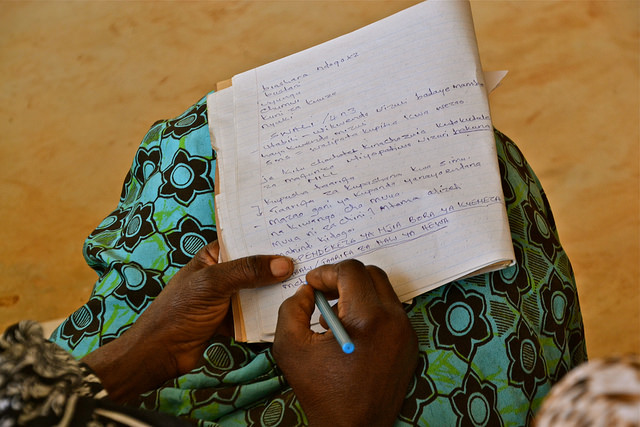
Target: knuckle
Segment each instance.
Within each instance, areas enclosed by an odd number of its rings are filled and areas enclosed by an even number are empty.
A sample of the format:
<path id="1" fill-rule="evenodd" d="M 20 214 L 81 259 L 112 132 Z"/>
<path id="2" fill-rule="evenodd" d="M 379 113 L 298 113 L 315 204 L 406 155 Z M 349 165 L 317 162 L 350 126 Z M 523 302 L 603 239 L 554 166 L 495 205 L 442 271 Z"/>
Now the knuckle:
<path id="1" fill-rule="evenodd" d="M 393 323 L 395 326 L 394 331 L 395 335 L 399 337 L 403 341 L 409 344 L 417 346 L 417 335 L 410 322 L 406 315 L 397 315 Z"/>
<path id="2" fill-rule="evenodd" d="M 194 269 L 198 269 L 204 266 L 212 265 L 217 263 L 218 258 L 218 254 L 215 248 L 218 245 L 214 245 L 215 241 L 213 243 L 209 243 L 200 249 L 192 258 L 187 264 L 187 267 Z"/>
<path id="3" fill-rule="evenodd" d="M 372 277 L 379 278 L 386 280 L 388 280 L 388 276 L 386 272 L 382 269 L 377 266 L 373 265 L 367 265 L 366 268 L 369 273 Z"/>
<path id="4" fill-rule="evenodd" d="M 282 333 L 276 334 L 272 348 L 272 354 L 277 365 L 282 369 L 283 367 L 286 368 L 288 360 L 288 356 L 290 352 L 286 345 L 282 342 L 287 340 L 285 336 L 284 338 Z"/>
<path id="5" fill-rule="evenodd" d="M 364 265 L 361 261 L 354 259 L 347 259 L 338 263 L 338 267 L 345 268 L 360 268 L 364 267 Z"/>
<path id="6" fill-rule="evenodd" d="M 292 302 L 290 298 L 288 298 L 281 303 L 278 310 L 278 316 L 279 318 L 285 316 L 287 312 L 288 312 L 292 303 Z"/>
<path id="7" fill-rule="evenodd" d="M 245 257 L 240 260 L 240 270 L 243 276 L 250 279 L 256 279 L 260 277 L 261 273 L 260 264 L 257 256 L 253 256 Z"/>
<path id="8" fill-rule="evenodd" d="M 385 324 L 389 320 L 378 311 L 366 311 L 368 312 L 361 313 L 359 317 L 359 322 L 366 328 L 370 330 L 378 330 L 381 328 L 385 328 Z"/>

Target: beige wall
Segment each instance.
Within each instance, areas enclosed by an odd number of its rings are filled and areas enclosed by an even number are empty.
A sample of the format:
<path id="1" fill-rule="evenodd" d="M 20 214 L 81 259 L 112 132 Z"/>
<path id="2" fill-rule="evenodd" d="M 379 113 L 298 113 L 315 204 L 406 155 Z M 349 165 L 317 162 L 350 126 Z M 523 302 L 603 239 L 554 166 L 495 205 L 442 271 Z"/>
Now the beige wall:
<path id="1" fill-rule="evenodd" d="M 214 87 L 217 81 L 339 35 L 405 7 L 413 2 L 301 2 L 97 2 L 0 2 L 0 290 L 0 328 L 23 317 L 43 320 L 66 316 L 86 300 L 96 276 L 83 262 L 81 249 L 84 238 L 118 202 L 121 183 L 140 140 L 154 120 L 173 117 Z M 639 5 L 638 1 L 472 1 L 483 65 L 487 69 L 510 69 L 510 75 L 491 99 L 495 125 L 517 141 L 539 176 L 550 198 L 563 243 L 575 268 L 591 357 L 640 350 L 639 235 Z"/>

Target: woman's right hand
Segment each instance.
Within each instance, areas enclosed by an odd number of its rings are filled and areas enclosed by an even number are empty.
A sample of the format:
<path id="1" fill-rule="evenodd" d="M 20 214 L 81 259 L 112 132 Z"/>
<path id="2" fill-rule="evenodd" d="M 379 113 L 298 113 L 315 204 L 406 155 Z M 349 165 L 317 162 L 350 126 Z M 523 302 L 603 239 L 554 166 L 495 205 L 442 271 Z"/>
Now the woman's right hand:
<path id="1" fill-rule="evenodd" d="M 417 337 L 409 322 L 408 318 L 385 273 L 377 267 L 364 265 L 358 261 L 348 260 L 338 264 L 322 266 L 307 273 L 308 285 L 302 286 L 295 295 L 285 301 L 280 308 L 273 350 L 276 361 L 299 400 L 312 426 L 366 425 L 373 426 L 391 425 L 399 412 L 417 363 L 418 348 Z M 338 298 L 337 315 L 356 346 L 352 354 L 345 354 L 331 332 L 320 334 L 310 330 L 311 316 L 315 307 L 313 289 L 321 290 L 331 299 Z"/>

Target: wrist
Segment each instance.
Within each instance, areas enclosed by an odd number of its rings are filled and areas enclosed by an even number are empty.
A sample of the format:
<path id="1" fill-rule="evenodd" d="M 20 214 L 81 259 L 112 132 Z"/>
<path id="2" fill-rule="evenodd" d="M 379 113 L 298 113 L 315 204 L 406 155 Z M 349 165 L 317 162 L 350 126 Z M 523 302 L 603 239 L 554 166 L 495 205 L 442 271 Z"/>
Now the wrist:
<path id="1" fill-rule="evenodd" d="M 324 409 L 318 407 L 312 408 L 307 412 L 304 405 L 302 405 L 308 420 L 310 427 L 346 427 L 359 426 L 382 427 L 392 426 L 395 422 L 397 413 L 389 410 L 386 406 L 373 407 L 368 405 L 362 405 L 348 398 L 350 404 L 332 406 L 329 410 L 325 405 Z M 336 411 L 340 407 L 343 409 Z"/>
<path id="2" fill-rule="evenodd" d="M 140 394 L 159 386 L 167 380 L 176 376 L 174 372 L 176 370 L 174 361 L 163 346 L 157 344 L 151 339 L 147 339 L 133 327 L 115 340 L 108 343 L 84 357 L 82 361 L 88 365 L 100 379 L 111 400 L 118 402 L 126 402 L 137 398 Z"/>
<path id="3" fill-rule="evenodd" d="M 347 415 L 346 416 L 340 415 L 336 417 L 328 417 L 324 416 L 320 417 L 308 417 L 309 427 L 348 427 L 359 426 L 382 427 L 392 426 L 397 418 L 393 417 L 389 420 L 370 416 L 369 414 L 361 416 Z"/>

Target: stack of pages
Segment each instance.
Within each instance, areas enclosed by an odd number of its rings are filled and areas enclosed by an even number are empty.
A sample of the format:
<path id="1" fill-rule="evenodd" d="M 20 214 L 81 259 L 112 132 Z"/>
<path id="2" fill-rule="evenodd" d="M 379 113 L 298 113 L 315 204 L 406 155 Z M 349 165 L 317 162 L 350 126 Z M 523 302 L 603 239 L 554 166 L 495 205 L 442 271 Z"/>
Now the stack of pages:
<path id="1" fill-rule="evenodd" d="M 223 261 L 254 254 L 283 254 L 296 260 L 294 277 L 279 285 L 240 292 L 233 305 L 237 339 L 247 341 L 273 341 L 279 304 L 305 282 L 305 274 L 317 266 L 352 258 L 384 268 L 402 302 L 459 278 L 506 267 L 515 261 L 500 181 L 488 100 L 489 80 L 482 71 L 468 2 L 431 0 L 417 5 L 354 32 L 233 77 L 229 86 L 210 95 L 208 105 L 212 143 L 217 153 L 216 216 Z"/>

